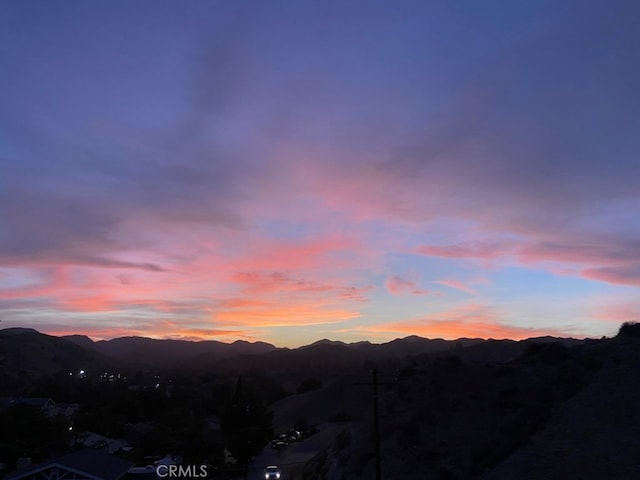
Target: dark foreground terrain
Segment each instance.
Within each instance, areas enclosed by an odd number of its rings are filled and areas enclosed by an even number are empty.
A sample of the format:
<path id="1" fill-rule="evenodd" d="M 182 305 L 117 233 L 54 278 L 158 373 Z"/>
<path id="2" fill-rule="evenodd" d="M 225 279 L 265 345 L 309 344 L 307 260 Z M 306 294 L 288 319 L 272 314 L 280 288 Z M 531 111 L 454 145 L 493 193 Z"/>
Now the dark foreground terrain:
<path id="1" fill-rule="evenodd" d="M 284 479 L 316 480 L 373 479 L 379 463 L 383 479 L 569 479 L 640 479 L 640 324 L 624 324 L 615 338 L 580 340 L 545 337 L 523 341 L 466 339 L 450 341 L 409 337 L 378 345 L 365 342 L 347 344 L 325 340 L 297 349 L 282 349 L 263 343 L 180 342 L 135 338 L 98 342 L 79 336 L 56 338 L 28 329 L 0 330 L 0 460 L 7 478 L 16 478 L 15 465 L 29 461 L 33 465 L 86 449 L 121 461 L 128 473 L 113 478 L 144 478 L 132 472 L 172 455 L 181 464 L 206 465 L 211 478 L 260 478 L 265 464 L 280 464 Z M 376 435 L 372 371 L 377 372 L 377 431 Z"/>

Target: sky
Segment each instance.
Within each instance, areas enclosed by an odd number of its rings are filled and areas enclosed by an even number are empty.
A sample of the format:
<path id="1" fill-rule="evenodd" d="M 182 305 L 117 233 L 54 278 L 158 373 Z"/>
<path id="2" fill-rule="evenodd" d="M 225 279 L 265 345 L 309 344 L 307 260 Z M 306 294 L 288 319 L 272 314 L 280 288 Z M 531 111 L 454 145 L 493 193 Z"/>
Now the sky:
<path id="1" fill-rule="evenodd" d="M 382 342 L 411 335 L 433 338 L 525 338 L 544 335 L 594 337 L 614 335 L 622 322 L 640 319 L 640 6 L 636 1 L 541 0 L 531 1 L 285 1 L 26 1 L 0 2 L 0 328 L 29 327 L 53 335 L 84 334 L 98 340 L 133 335 L 157 338 L 266 341 L 291 348 L 321 339 Z"/>

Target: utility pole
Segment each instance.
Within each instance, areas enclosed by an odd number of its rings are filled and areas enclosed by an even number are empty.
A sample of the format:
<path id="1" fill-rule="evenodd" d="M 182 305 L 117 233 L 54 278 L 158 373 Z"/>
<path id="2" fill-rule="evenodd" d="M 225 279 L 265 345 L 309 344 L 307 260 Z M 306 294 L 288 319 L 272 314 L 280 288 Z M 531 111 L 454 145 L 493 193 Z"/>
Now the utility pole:
<path id="1" fill-rule="evenodd" d="M 379 418 L 378 404 L 379 394 L 378 386 L 381 384 L 386 385 L 393 384 L 390 382 L 386 382 L 380 383 L 378 380 L 377 369 L 373 368 L 372 371 L 372 382 L 359 382 L 354 384 L 359 385 L 371 385 L 373 388 L 373 409 L 374 431 L 375 464 L 376 480 L 382 480 L 381 465 L 381 452 L 380 441 Z"/>
<path id="2" fill-rule="evenodd" d="M 235 391 L 233 404 L 236 409 L 241 408 L 244 414 L 246 412 L 246 406 L 243 402 L 242 382 L 242 374 L 238 378 Z M 249 460 L 248 455 L 243 454 L 244 470 L 244 480 L 248 480 L 248 468 Z M 244 439 L 245 443 L 247 442 L 247 439 Z M 247 447 L 244 448 L 247 449 Z"/>
<path id="3" fill-rule="evenodd" d="M 377 369 L 373 369 L 372 372 L 373 396 L 374 427 L 375 449 L 376 475 L 376 480 L 381 480 L 381 456 L 380 441 L 379 424 L 378 401 L 378 386 Z"/>

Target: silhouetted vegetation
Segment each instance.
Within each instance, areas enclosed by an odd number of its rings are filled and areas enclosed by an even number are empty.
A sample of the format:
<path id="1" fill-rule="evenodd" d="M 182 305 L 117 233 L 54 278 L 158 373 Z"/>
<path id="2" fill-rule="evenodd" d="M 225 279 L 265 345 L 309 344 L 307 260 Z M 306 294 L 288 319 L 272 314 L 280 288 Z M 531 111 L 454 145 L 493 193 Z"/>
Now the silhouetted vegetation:
<path id="1" fill-rule="evenodd" d="M 257 455 L 273 436 L 272 415 L 266 403 L 258 392 L 245 383 L 239 378 L 234 396 L 224 410 L 221 420 L 221 427 L 230 452 L 242 464 L 246 464 L 252 456 Z"/>
<path id="2" fill-rule="evenodd" d="M 640 337 L 640 322 L 627 321 L 623 323 L 619 329 L 618 334 L 619 337 Z"/>
<path id="3" fill-rule="evenodd" d="M 557 342 L 546 342 L 542 343 L 533 343 L 526 348 L 521 358 L 522 361 L 529 362 L 540 362 L 549 365 L 561 363 L 567 361 L 570 355 L 570 353 L 567 347 Z"/>
<path id="4" fill-rule="evenodd" d="M 35 462 L 64 452 L 67 447 L 72 436 L 68 423 L 65 418 L 58 416 L 47 418 L 39 408 L 26 405 L 17 405 L 0 412 L 0 460 L 14 467 L 19 457 L 29 457 Z"/>
<path id="5" fill-rule="evenodd" d="M 238 474 L 251 457 L 258 454 L 274 438 L 273 411 L 277 420 L 276 432 L 286 434 L 294 429 L 303 433 L 304 441 L 320 441 L 315 459 L 306 467 L 299 463 L 296 476 L 315 480 L 328 476 L 357 480 L 373 477 L 371 391 L 356 385 L 368 376 L 362 365 L 379 368 L 383 382 L 378 391 L 381 437 L 385 469 L 393 466 L 394 476 L 408 480 L 427 478 L 457 480 L 477 477 L 498 467 L 502 462 L 555 422 L 569 401 L 590 384 L 601 369 L 614 367 L 621 371 L 633 364 L 625 352 L 634 350 L 634 338 L 640 337 L 640 323 L 628 322 L 619 327 L 618 338 L 585 341 L 545 338 L 526 341 L 458 342 L 455 348 L 444 342 L 442 351 L 395 357 L 365 357 L 370 345 L 359 345 L 355 355 L 344 354 L 344 371 L 337 362 L 326 372 L 318 363 L 318 355 L 325 347 L 342 352 L 352 348 L 346 345 L 320 345 L 297 352 L 298 357 L 312 359 L 281 370 L 280 354 L 265 353 L 265 358 L 278 359 L 271 374 L 259 371 L 256 360 L 242 377 L 216 370 L 163 369 L 132 366 L 114 370 L 98 369 L 82 376 L 49 368 L 50 372 L 36 377 L 32 371 L 4 368 L 3 375 L 18 393 L 79 405 L 73 417 L 74 434 L 79 440 L 85 431 L 129 441 L 133 448 L 126 456 L 134 462 L 171 453 L 183 457 L 183 462 L 204 462 L 221 467 L 221 471 Z M 31 410 L 20 411 L 0 408 L 0 462 L 12 464 L 21 455 L 31 456 L 35 461 L 69 450 L 71 438 L 66 421 Z M 68 361 L 59 343 L 46 339 L 40 349 L 38 334 L 30 333 L 22 341 L 37 341 L 29 348 L 42 357 Z M 14 362 L 25 357 L 6 339 L 0 342 L 0 356 Z M 225 448 L 239 463 L 223 467 Z M 288 437 L 280 453 L 284 459 L 295 441 Z M 391 351 L 397 352 L 401 345 L 396 340 Z M 53 348 L 55 355 L 49 355 L 47 348 Z"/>
<path id="6" fill-rule="evenodd" d="M 385 462 L 394 465 L 394 476 L 407 479 L 429 478 L 454 480 L 472 478 L 493 469 L 549 424 L 565 402 L 588 384 L 593 376 L 603 365 L 600 342 L 593 343 L 591 348 L 569 346 L 556 341 L 528 342 L 520 355 L 507 363 L 484 363 L 466 360 L 465 348 L 457 349 L 455 357 L 445 351 L 440 355 L 410 360 L 404 368 L 399 368 L 395 386 L 381 394 L 381 424 Z M 356 447 L 347 450 L 342 438 L 335 441 L 333 461 L 331 456 L 327 462 L 342 466 L 347 479 L 371 478 L 372 459 Z M 360 437 L 367 438 L 371 425 L 366 417 L 360 425 Z M 328 420 L 354 422 L 349 418 L 334 414 Z"/>
<path id="7" fill-rule="evenodd" d="M 351 421 L 353 419 L 352 415 L 346 412 L 336 412 L 328 417 L 328 422 L 342 423 Z"/>
<path id="8" fill-rule="evenodd" d="M 307 378 L 301 382 L 297 388 L 296 391 L 297 394 L 301 394 L 322 388 L 323 384 L 321 380 L 317 378 Z"/>

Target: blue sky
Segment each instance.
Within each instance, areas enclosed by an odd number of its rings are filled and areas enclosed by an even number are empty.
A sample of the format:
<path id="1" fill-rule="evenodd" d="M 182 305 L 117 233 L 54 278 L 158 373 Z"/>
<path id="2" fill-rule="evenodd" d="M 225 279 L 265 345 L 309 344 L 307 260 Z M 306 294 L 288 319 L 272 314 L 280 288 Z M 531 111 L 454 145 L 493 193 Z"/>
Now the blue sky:
<path id="1" fill-rule="evenodd" d="M 640 113 L 639 6 L 633 1 L 465 2 L 203 2 L 65 2 L 25 1 L 0 4 L 0 318 L 3 327 L 28 326 L 50 333 L 85 333 L 97 339 L 131 334 L 168 338 L 261 339 L 287 347 L 323 338 L 383 341 L 410 334 L 450 338 L 464 336 L 521 338 L 539 335 L 600 336 L 614 334 L 621 322 L 640 317 L 640 190 Z"/>

